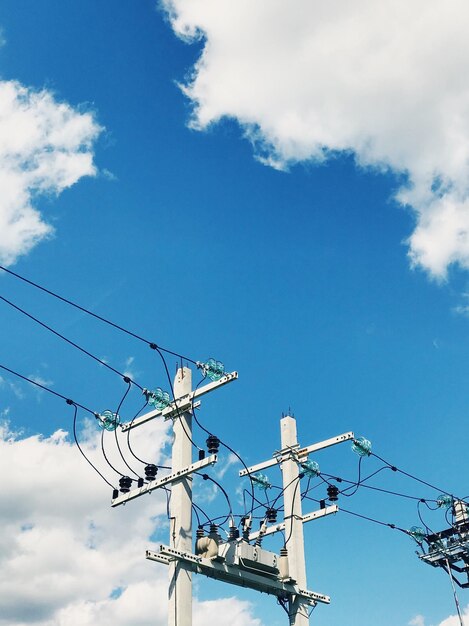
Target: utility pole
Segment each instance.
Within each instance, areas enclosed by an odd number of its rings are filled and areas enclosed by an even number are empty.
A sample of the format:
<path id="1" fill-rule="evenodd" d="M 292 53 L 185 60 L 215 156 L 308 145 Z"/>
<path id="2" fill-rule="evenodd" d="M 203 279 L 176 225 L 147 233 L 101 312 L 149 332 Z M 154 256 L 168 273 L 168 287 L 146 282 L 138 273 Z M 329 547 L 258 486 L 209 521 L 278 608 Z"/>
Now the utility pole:
<path id="1" fill-rule="evenodd" d="M 306 514 L 302 514 L 300 480 L 305 475 L 312 477 L 320 474 L 318 463 L 308 460 L 309 454 L 354 438 L 353 431 L 302 448 L 298 442 L 295 417 L 288 415 L 280 419 L 281 437 L 281 449 L 266 461 L 240 471 L 240 476 L 250 476 L 251 480 L 266 487 L 266 477 L 255 473 L 268 467 L 279 466 L 282 472 L 283 481 L 284 521 L 276 523 L 277 510 L 266 505 L 266 516 L 259 530 L 251 532 L 252 514 L 247 514 L 243 519 L 242 537 L 231 518 L 229 538 L 223 541 L 218 534 L 216 524 L 211 524 L 210 533 L 206 535 L 203 525 L 198 528 L 194 554 L 192 550 L 192 473 L 217 462 L 218 438 L 211 434 L 207 440 L 208 456 L 201 450 L 197 461 L 192 462 L 192 410 L 200 405 L 198 398 L 238 378 L 237 372 L 224 373 L 222 364 L 211 359 L 206 363 L 197 363 L 211 382 L 192 391 L 192 372 L 187 366 L 178 368 L 174 384 L 174 399 L 160 389 L 153 392 L 143 391 L 153 400 L 158 399 L 157 408 L 121 426 L 123 433 L 156 418 L 173 421 L 172 473 L 156 479 L 156 465 L 145 466 L 146 481 L 140 477 L 136 488 L 130 489 L 131 479 L 127 477 L 119 492 L 114 492 L 111 507 L 119 506 L 161 487 L 171 487 L 169 545 L 160 545 L 158 551 L 147 550 L 145 558 L 167 565 L 169 570 L 168 626 L 192 626 L 192 573 L 198 573 L 221 581 L 272 595 L 287 609 L 290 626 L 309 626 L 309 608 L 321 603 L 330 604 L 330 597 L 307 589 L 303 529 L 303 524 L 337 512 L 337 488 L 330 486 L 328 491 L 330 506 L 323 499 L 319 509 Z M 264 537 L 280 531 L 285 532 L 285 544 L 279 555 L 262 547 Z"/>
<path id="2" fill-rule="evenodd" d="M 161 487 L 171 487 L 170 518 L 169 557 L 162 553 L 155 556 L 154 560 L 168 565 L 169 573 L 168 608 L 168 626 L 192 626 L 192 580 L 193 564 L 174 557 L 174 554 L 192 553 L 192 473 L 217 462 L 217 454 L 211 454 L 206 457 L 202 449 L 198 461 L 192 462 L 192 410 L 200 406 L 198 398 L 238 378 L 237 372 L 208 376 L 211 382 L 192 391 L 192 369 L 181 366 L 177 371 L 173 386 L 174 400 L 169 402 L 162 408 L 158 408 L 120 426 L 123 433 L 157 418 L 173 421 L 172 465 L 170 474 L 157 479 L 155 466 L 147 466 L 154 469 L 152 477 L 148 478 L 146 484 L 142 479 L 134 489 L 125 488 L 115 492 L 111 503 L 111 507 L 117 507 Z"/>
<path id="3" fill-rule="evenodd" d="M 308 467 L 308 454 L 355 438 L 353 432 L 348 432 L 333 438 L 302 448 L 298 442 L 297 435 L 296 419 L 290 415 L 286 415 L 280 420 L 281 450 L 275 453 L 272 459 L 240 471 L 240 476 L 248 476 L 255 477 L 255 473 L 278 464 L 282 472 L 284 511 L 284 522 L 269 528 L 262 534 L 265 535 L 282 530 L 285 532 L 285 544 L 284 549 L 287 554 L 290 579 L 300 589 L 307 589 L 303 527 L 304 523 L 338 511 L 337 505 L 325 506 L 318 511 L 306 515 L 302 514 L 300 483 L 300 471 Z M 309 607 L 313 603 L 300 593 L 289 593 L 288 598 L 288 610 L 290 626 L 309 626 Z M 250 534 L 250 539 L 258 536 L 259 532 Z"/>
<path id="4" fill-rule="evenodd" d="M 170 546 L 174 549 L 180 551 L 192 551 L 192 477 L 188 475 L 172 483 L 170 506 Z M 169 563 L 169 589 L 168 626 L 192 626 L 192 572 L 181 562 L 176 560 Z M 190 411 L 183 411 L 174 422 L 173 431 L 174 439 L 172 449 L 172 472 L 176 474 L 192 463 L 192 415 Z M 192 390 L 192 372 L 189 368 L 181 367 L 177 371 L 174 383 L 174 394 L 176 398 L 189 395 Z"/>
<path id="5" fill-rule="evenodd" d="M 306 574 L 301 498 L 301 491 L 299 487 L 299 468 L 292 453 L 282 464 L 284 510 L 286 547 L 288 551 L 289 567 L 290 575 L 302 589 L 307 587 Z M 285 416 L 280 420 L 282 450 L 296 451 L 298 447 L 296 420 L 293 416 Z M 309 624 L 308 605 L 301 601 L 301 597 L 297 597 L 289 600 L 289 613 L 291 626 L 305 626 Z"/>

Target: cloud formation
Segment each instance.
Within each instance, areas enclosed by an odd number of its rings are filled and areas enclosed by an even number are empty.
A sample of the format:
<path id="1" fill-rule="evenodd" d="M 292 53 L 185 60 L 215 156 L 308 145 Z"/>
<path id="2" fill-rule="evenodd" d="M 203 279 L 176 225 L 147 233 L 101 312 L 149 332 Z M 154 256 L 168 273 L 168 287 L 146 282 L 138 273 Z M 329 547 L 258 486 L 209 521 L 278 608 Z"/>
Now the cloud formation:
<path id="1" fill-rule="evenodd" d="M 35 91 L 15 81 L 0 81 L 0 263 L 8 265 L 14 263 L 20 255 L 26 254 L 40 241 L 53 233 L 53 228 L 44 218 L 37 207 L 39 196 L 58 194 L 75 183 L 84 176 L 92 176 L 97 172 L 93 162 L 93 145 L 101 130 L 92 113 L 79 111 L 64 103 L 58 102 L 48 90 Z"/>
<path id="2" fill-rule="evenodd" d="M 158 541 L 167 541 L 166 501 L 163 493 L 155 492 L 149 497 L 139 499 L 129 506 L 110 509 L 110 488 L 97 477 L 81 456 L 66 432 L 60 430 L 47 437 L 37 435 L 25 437 L 0 424 L 0 474 L 4 476 L 0 514 L 0 626 L 130 626 L 166 626 L 167 569 L 144 558 L 146 548 L 156 549 Z M 260 621 L 254 618 L 249 604 L 232 597 L 210 602 L 194 603 L 195 626 L 205 623 L 206 614 L 223 616 L 219 621 L 221 626 L 260 626 Z M 135 450 L 158 463 L 166 462 L 161 452 L 168 439 L 167 423 L 152 423 L 141 433 L 135 431 L 133 445 Z M 84 450 L 108 477 L 110 473 L 103 463 L 96 426 L 88 422 L 81 434 Z M 119 468 L 119 456 L 108 450 L 111 462 Z"/>
<path id="3" fill-rule="evenodd" d="M 203 130 L 225 117 L 237 120 L 253 145 L 258 160 L 282 169 L 302 161 L 324 161 L 338 153 L 352 153 L 360 166 L 394 171 L 403 182 L 395 198 L 413 211 L 416 227 L 408 239 L 410 263 L 443 280 L 451 263 L 469 270 L 469 85 L 467 74 L 469 43 L 467 36 L 469 5 L 463 0 L 450 0 L 444 4 L 436 0 L 384 0 L 378 3 L 371 0 L 320 2 L 316 0 L 262 0 L 254 3 L 247 0 L 162 0 L 176 34 L 188 41 L 203 39 L 203 51 L 183 89 L 194 105 L 192 125 Z"/>

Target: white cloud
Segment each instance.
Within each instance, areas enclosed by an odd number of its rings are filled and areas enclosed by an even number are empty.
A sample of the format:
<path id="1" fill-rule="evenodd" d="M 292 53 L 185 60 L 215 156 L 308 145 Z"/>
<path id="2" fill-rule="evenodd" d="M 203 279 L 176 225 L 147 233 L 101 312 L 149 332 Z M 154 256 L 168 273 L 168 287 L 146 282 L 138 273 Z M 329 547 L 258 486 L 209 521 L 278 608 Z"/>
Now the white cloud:
<path id="1" fill-rule="evenodd" d="M 58 102 L 48 90 L 35 91 L 15 81 L 0 81 L 0 188 L 2 192 L 0 198 L 0 263 L 11 264 L 21 255 L 26 253 L 41 240 L 53 234 L 53 227 L 45 221 L 37 206 L 38 196 L 58 194 L 78 181 L 82 176 L 95 176 L 96 170 L 93 161 L 92 145 L 101 131 L 92 113 L 79 111 L 64 103 Z"/>
<path id="2" fill-rule="evenodd" d="M 398 201 L 412 209 L 417 223 L 408 241 L 410 262 L 439 279 L 445 278 L 448 266 L 454 263 L 469 270 L 469 85 L 466 68 L 469 61 L 469 40 L 467 36 L 469 6 L 465 0 L 451 0 L 445 3 L 434 0 L 369 0 L 320 2 L 316 0 L 261 0 L 254 3 L 249 0 L 162 0 L 177 34 L 187 40 L 203 38 L 203 52 L 183 90 L 194 103 L 192 126 L 203 129 L 225 117 L 237 120 L 254 146 L 258 158 L 271 165 L 284 168 L 301 161 L 323 161 L 340 152 L 353 153 L 359 165 L 393 170 L 407 181 L 395 195 Z"/>
<path id="3" fill-rule="evenodd" d="M 460 626 L 460 621 L 458 615 L 451 615 L 438 624 L 438 626 Z M 426 626 L 424 616 L 418 615 L 408 622 L 409 626 Z M 462 619 L 465 626 L 469 626 L 469 606 L 468 604 L 462 612 Z"/>
<path id="4" fill-rule="evenodd" d="M 0 474 L 5 477 L 2 486 L 2 506 L 0 510 L 0 626 L 93 626 L 166 626 L 167 571 L 165 567 L 145 560 L 146 548 L 156 549 L 155 531 L 159 540 L 166 540 L 168 530 L 165 519 L 166 505 L 164 494 L 156 492 L 127 506 L 110 509 L 110 488 L 101 482 L 82 458 L 66 432 L 60 430 L 48 437 L 23 435 L 11 432 L 6 424 L 0 424 Z M 232 598 L 195 604 L 195 626 L 204 623 L 208 614 L 224 615 L 216 622 L 223 626 L 259 626 L 261 622 L 253 617 L 250 605 Z M 157 463 L 165 461 L 162 450 L 167 439 L 167 424 L 152 422 L 143 432 L 134 431 L 133 447 L 141 454 Z M 109 475 L 100 459 L 99 434 L 89 421 L 81 435 L 84 449 L 102 471 Z M 118 464 L 118 455 L 109 450 L 111 462 Z"/>

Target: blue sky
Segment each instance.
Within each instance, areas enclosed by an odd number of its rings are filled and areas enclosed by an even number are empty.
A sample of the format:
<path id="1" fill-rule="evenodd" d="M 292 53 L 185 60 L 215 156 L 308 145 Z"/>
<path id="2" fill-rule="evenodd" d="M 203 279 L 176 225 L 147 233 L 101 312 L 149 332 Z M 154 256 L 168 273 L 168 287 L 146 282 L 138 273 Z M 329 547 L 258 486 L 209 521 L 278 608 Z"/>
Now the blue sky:
<path id="1" fill-rule="evenodd" d="M 277 119 L 283 79 L 293 99 L 297 85 L 288 83 L 281 71 L 258 88 L 264 35 L 280 17 L 279 5 L 253 17 L 243 2 L 226 21 L 211 2 L 172 2 L 173 20 L 151 1 L 61 3 L 3 0 L 0 13 L 4 43 L 0 50 L 0 81 L 47 92 L 55 104 L 65 102 L 93 125 L 73 154 L 91 154 L 95 171 L 75 170 L 76 185 L 51 182 L 45 193 L 39 183 L 31 187 L 30 203 L 55 232 L 28 248 L 21 240 L 12 258 L 8 240 L 0 245 L 3 264 L 150 339 L 194 359 L 219 358 L 240 380 L 204 401 L 200 419 L 252 463 L 267 459 L 279 446 L 279 417 L 291 407 L 304 445 L 350 430 L 371 440 L 375 451 L 392 463 L 454 493 L 465 495 L 468 349 L 466 230 L 467 171 L 456 162 L 444 168 L 436 156 L 427 167 L 392 116 L 370 117 L 370 134 L 366 135 L 357 103 L 369 93 L 361 90 L 359 72 L 343 120 L 343 128 L 315 137 L 284 121 L 296 117 L 307 125 L 312 109 L 318 126 L 333 127 L 323 108 L 298 89 L 299 110 Z M 332 595 L 333 605 L 317 608 L 313 619 L 324 626 L 364 624 L 436 626 L 455 613 L 449 582 L 442 573 L 417 562 L 411 540 L 396 532 L 341 514 L 305 527 L 310 588 Z M 98 411 L 116 407 L 126 387 L 119 379 L 2 303 L 2 363 Z M 145 346 L 7 276 L 1 276 L 1 294 L 148 387 L 166 386 L 164 371 L 155 354 Z M 0 412 L 21 441 L 42 433 L 38 449 L 60 428 L 70 432 L 72 413 L 61 401 L 2 374 Z M 201 580 L 196 585 L 201 602 L 234 596 L 250 603 L 237 623 L 282 624 L 285 616 L 272 599 Z M 362 491 L 344 507 L 406 528 L 419 523 L 414 503 Z M 435 145 L 421 144 L 422 152 L 465 152 L 467 133 L 450 144 L 452 120 L 463 114 L 465 94 L 453 92 L 455 106 L 434 130 Z M 73 626 L 74 593 L 68 598 L 52 598 L 44 615 L 16 617 L 13 609 L 7 623 Z M 358 461 L 346 444 L 317 456 L 324 472 L 354 478 Z M 151 584 L 164 567 L 146 563 L 141 552 L 128 580 L 121 573 L 121 587 Z M 376 481 L 377 485 L 431 499 L 439 494 L 392 474 Z M 108 513 L 107 490 L 92 498 L 96 519 L 105 519 L 109 533 L 122 524 L 119 510 Z M 105 623 L 112 618 L 113 604 L 89 590 L 78 598 Z M 339 95 L 314 66 L 303 82 L 320 83 L 324 101 L 334 111 Z M 228 31 L 243 37 L 247 62 L 222 44 Z M 237 467 L 232 465 L 223 479 L 239 509 Z M 185 42 L 173 32 L 198 26 L 206 37 Z M 70 448 L 89 490 L 99 481 Z M 428 97 L 435 85 L 422 79 L 421 96 L 402 90 L 402 101 Z M 261 99 L 274 81 L 279 94 L 268 114 Z M 363 2 L 361 28 L 375 30 L 375 14 Z M 422 45 L 409 46 L 408 59 L 424 57 L 431 30 Z M 286 22 L 279 47 L 288 52 L 294 24 Z M 444 191 L 428 191 L 429 171 L 444 182 Z M 19 452 L 7 476 L 25 472 Z M 0 133 L 15 135 L 15 124 L 5 116 Z M 443 527 L 443 514 L 428 512 L 428 524 Z M 17 525 L 29 521 L 40 526 L 32 511 L 17 516 Z M 3 153 L 0 136 L 0 169 L 10 167 L 10 153 Z M 411 120 L 417 144 L 426 127 Z M 126 412 L 139 405 L 138 391 L 133 391 Z M 154 531 L 150 526 L 140 529 L 143 544 Z M 442 69 L 450 75 L 454 60 L 450 55 Z M 411 109 L 395 104 L 396 119 Z M 222 496 L 206 506 L 223 509 Z M 320 29 L 311 29 L 312 41 L 323 36 Z M 380 465 L 372 459 L 365 461 L 371 472 Z M 35 156 L 53 148 L 39 144 Z M 27 159 L 14 166 L 28 172 Z M 223 80 L 240 72 L 234 85 Z M 40 454 L 32 474 L 41 473 Z M 136 507 L 133 519 L 148 512 Z M 461 64 L 468 57 L 461 43 Z"/>

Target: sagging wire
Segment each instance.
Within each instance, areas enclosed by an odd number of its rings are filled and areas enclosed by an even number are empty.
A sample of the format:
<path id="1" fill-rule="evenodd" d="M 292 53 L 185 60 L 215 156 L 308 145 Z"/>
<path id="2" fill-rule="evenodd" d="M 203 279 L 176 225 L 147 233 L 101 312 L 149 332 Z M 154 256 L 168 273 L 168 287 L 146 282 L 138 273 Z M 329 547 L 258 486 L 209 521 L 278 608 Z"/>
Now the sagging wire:
<path id="1" fill-rule="evenodd" d="M 90 352 L 75 342 L 71 340 L 23 309 L 4 297 L 0 295 L 0 299 L 47 330 L 66 342 L 109 370 L 123 378 L 129 378 L 134 385 L 143 391 L 143 387 L 139 385 L 136 381 L 132 380 L 124 374 Z"/>
<path id="2" fill-rule="evenodd" d="M 146 344 L 152 349 L 157 349 L 197 365 L 197 361 L 168 349 L 164 348 L 121 326 L 99 315 L 72 301 L 33 281 L 1 265 L 0 266 L 0 270 L 1 270 L 32 286 L 93 317 L 134 338 Z"/>
<path id="3" fill-rule="evenodd" d="M 292 497 L 292 517 L 294 517 L 293 510 L 293 508 L 297 491 L 300 484 L 300 480 L 298 476 L 298 481 L 296 485 L 295 486 Z M 287 539 L 285 537 L 284 548 L 286 548 L 288 543 L 291 538 L 293 531 L 293 524 L 294 523 L 290 522 L 290 531 Z M 286 533 L 283 535 L 286 536 Z"/>
<path id="4" fill-rule="evenodd" d="M 67 404 L 74 407 L 73 428 L 73 432 L 75 444 L 76 444 L 78 449 L 84 458 L 88 463 L 101 478 L 113 489 L 115 488 L 104 476 L 91 461 L 84 452 L 78 440 L 76 429 L 78 406 L 77 404 L 70 400 L 67 400 Z"/>
<path id="5" fill-rule="evenodd" d="M 224 521 L 218 525 L 222 526 L 232 516 L 232 506 L 228 494 L 221 484 L 217 481 L 207 474 L 203 474 L 199 472 L 194 472 L 203 478 L 203 480 L 209 480 L 217 486 L 221 490 L 224 495 L 228 505 L 229 513 L 224 517 Z"/>
<path id="6" fill-rule="evenodd" d="M 240 462 L 243 466 L 247 473 L 250 483 L 251 509 L 250 507 L 249 515 L 253 515 L 252 514 L 254 507 L 255 496 L 254 495 L 254 483 L 248 469 L 247 465 L 239 454 L 225 442 L 219 438 L 220 444 L 224 447 L 236 457 Z M 195 410 L 194 403 L 195 393 L 192 398 L 192 404 L 191 411 L 195 422 L 199 427 L 203 431 L 209 436 L 213 434 L 202 425 L 198 419 Z M 195 388 L 195 392 L 198 388 L 206 378 L 206 375 L 203 375 L 201 379 L 198 383 Z M 247 515 L 247 508 L 245 503 L 245 511 Z M 244 494 L 243 497 L 244 500 Z"/>
<path id="7" fill-rule="evenodd" d="M 129 470 L 138 478 L 140 478 L 139 474 L 133 470 L 133 468 L 129 465 L 122 452 L 119 442 L 117 432 L 117 428 L 115 428 L 114 431 L 115 440 L 118 451 L 124 463 Z M 127 396 L 131 389 L 132 383 L 128 377 L 124 377 L 124 382 L 126 382 L 128 386 L 118 406 L 116 411 L 116 415 L 119 415 L 120 410 Z"/>
<path id="8" fill-rule="evenodd" d="M 194 447 L 200 451 L 203 450 L 193 440 L 188 432 L 182 419 L 181 420 L 182 416 L 178 405 L 176 399 L 173 385 L 167 364 L 166 360 L 159 347 L 155 343 L 153 349 L 157 351 L 163 363 L 165 371 L 170 388 L 177 414 L 177 418 L 180 422 L 183 431 L 188 439 Z"/>
<path id="9" fill-rule="evenodd" d="M 370 455 L 376 457 L 394 471 L 402 474 L 416 481 L 429 487 L 434 490 L 449 496 L 454 500 L 466 501 L 456 497 L 451 493 L 419 478 L 393 465 L 375 453 L 370 451 Z"/>

